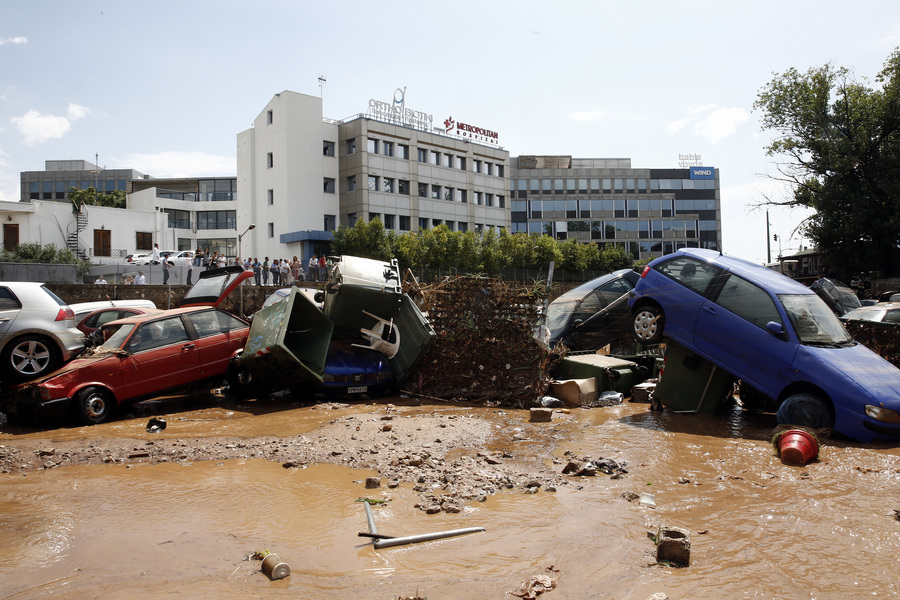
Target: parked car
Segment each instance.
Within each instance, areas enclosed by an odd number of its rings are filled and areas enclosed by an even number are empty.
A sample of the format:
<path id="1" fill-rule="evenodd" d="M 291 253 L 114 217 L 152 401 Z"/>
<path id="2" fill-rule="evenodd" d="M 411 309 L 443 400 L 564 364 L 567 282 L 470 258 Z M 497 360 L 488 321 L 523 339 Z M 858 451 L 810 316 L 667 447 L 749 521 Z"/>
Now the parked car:
<path id="1" fill-rule="evenodd" d="M 630 331 L 630 314 L 628 306 L 628 293 L 639 279 L 639 275 L 632 269 L 622 269 L 592 280 L 563 294 L 550 303 L 547 310 L 546 326 L 550 329 L 550 346 L 562 343 L 571 350 L 580 351 L 596 350 L 608 344 L 620 336 Z"/>
<path id="2" fill-rule="evenodd" d="M 69 306 L 41 283 L 31 282 L 1 282 L 0 287 L 0 379 L 5 383 L 16 383 L 35 378 L 50 372 L 83 350 L 84 346 L 84 335 L 76 328 L 75 313 Z"/>
<path id="3" fill-rule="evenodd" d="M 94 301 L 70 304 L 70 308 L 74 311 L 76 324 L 80 323 L 86 316 L 98 310 L 108 308 L 138 308 L 153 309 L 157 307 L 153 301 L 146 299 L 127 299 L 123 300 L 116 300 Z"/>
<path id="4" fill-rule="evenodd" d="M 175 265 L 187 266 L 191 264 L 195 253 L 190 250 L 183 250 L 181 251 L 167 251 L 161 253 L 161 257 L 165 257 L 170 262 Z"/>
<path id="5" fill-rule="evenodd" d="M 900 324 L 900 302 L 882 302 L 868 306 L 862 306 L 848 312 L 839 318 L 843 321 L 849 321 L 853 320 L 879 322 L 883 323 Z"/>
<path id="6" fill-rule="evenodd" d="M 148 313 L 161 310 L 161 309 L 142 307 L 118 307 L 114 306 L 99 309 L 91 312 L 78 321 L 76 326 L 85 336 L 89 337 L 103 325 L 109 322 L 135 315 Z"/>
<path id="7" fill-rule="evenodd" d="M 139 264 L 136 262 L 150 255 L 146 253 L 134 253 L 132 254 L 128 254 L 125 258 L 126 263 Z"/>
<path id="8" fill-rule="evenodd" d="M 836 316 L 812 290 L 783 275 L 744 260 L 701 249 L 683 249 L 652 261 L 644 270 L 629 299 L 635 338 L 643 344 L 659 343 L 666 336 L 728 372 L 778 406 L 778 422 L 815 427 L 829 427 L 857 441 L 900 440 L 900 369 L 852 339 Z"/>
<path id="9" fill-rule="evenodd" d="M 839 317 L 847 312 L 859 307 L 861 303 L 857 295 L 850 287 L 838 280 L 830 278 L 820 278 L 811 284 L 810 288 L 818 294 L 832 310 Z"/>
<path id="10" fill-rule="evenodd" d="M 38 419 L 58 419 L 72 410 L 82 423 L 89 425 L 107 421 L 119 406 L 209 380 L 224 380 L 229 361 L 246 343 L 249 327 L 246 321 L 219 308 L 225 297 L 253 274 L 238 268 L 227 268 L 204 272 L 186 296 L 180 308 L 133 316 L 102 325 L 100 331 L 106 341 L 84 357 L 75 359 L 57 371 L 21 387 L 18 391 L 19 406 L 30 409 Z"/>

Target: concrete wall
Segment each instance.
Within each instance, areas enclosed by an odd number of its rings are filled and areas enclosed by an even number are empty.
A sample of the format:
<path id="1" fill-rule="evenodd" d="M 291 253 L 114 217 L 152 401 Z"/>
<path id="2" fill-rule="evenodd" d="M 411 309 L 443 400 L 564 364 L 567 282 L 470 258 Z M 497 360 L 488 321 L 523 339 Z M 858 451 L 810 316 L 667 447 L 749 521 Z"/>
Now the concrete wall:
<path id="1" fill-rule="evenodd" d="M 66 264 L 20 263 L 0 263 L 0 281 L 37 281 L 44 282 L 77 283 L 77 266 Z"/>

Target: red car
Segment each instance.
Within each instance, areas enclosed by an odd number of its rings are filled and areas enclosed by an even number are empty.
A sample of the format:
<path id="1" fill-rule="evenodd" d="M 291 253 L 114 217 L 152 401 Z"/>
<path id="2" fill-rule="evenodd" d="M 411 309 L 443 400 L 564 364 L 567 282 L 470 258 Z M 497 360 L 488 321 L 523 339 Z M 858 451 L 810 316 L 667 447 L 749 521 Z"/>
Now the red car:
<path id="1" fill-rule="evenodd" d="M 72 361 L 56 372 L 22 386 L 19 392 L 20 404 L 29 405 L 37 419 L 57 419 L 72 410 L 82 423 L 90 425 L 108 421 L 119 406 L 207 380 L 224 379 L 230 359 L 245 345 L 249 332 L 249 322 L 218 308 L 225 297 L 254 274 L 237 266 L 202 272 L 200 279 L 186 295 L 181 308 L 138 315 L 105 324 L 99 329 L 106 341 L 85 356 Z"/>
<path id="2" fill-rule="evenodd" d="M 76 328 L 87 336 L 89 336 L 103 325 L 112 321 L 129 317 L 135 315 L 144 314 L 152 312 L 158 312 L 162 309 L 135 307 L 116 307 L 114 306 L 93 311 L 87 315 L 77 323 Z"/>

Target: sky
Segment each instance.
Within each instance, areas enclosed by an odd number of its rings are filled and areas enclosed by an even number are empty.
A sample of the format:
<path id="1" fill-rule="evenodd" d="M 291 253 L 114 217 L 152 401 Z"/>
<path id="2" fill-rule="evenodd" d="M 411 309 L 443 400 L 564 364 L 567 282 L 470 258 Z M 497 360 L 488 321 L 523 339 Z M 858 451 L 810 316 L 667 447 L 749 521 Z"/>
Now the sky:
<path id="1" fill-rule="evenodd" d="M 447 117 L 498 132 L 500 145 L 512 156 L 538 154 L 594 158 L 630 158 L 633 168 L 677 168 L 680 154 L 699 154 L 703 165 L 719 168 L 724 252 L 758 262 L 810 246 L 795 230 L 808 213 L 780 208 L 768 209 L 769 233 L 781 239 L 768 245 L 765 198 L 784 199 L 789 193 L 768 176 L 777 173 L 764 149 L 772 134 L 761 130 L 753 104 L 760 90 L 777 75 L 793 67 L 803 72 L 829 63 L 851 69 L 857 78 L 872 82 L 900 41 L 900 4 L 894 0 L 865 0 L 850 4 L 833 0 L 759 0 L 755 3 L 595 0 L 540 2 L 531 0 L 381 1 L 192 0 L 143 2 L 128 0 L 5 0 L 0 3 L 0 200 L 18 201 L 20 171 L 41 171 L 46 160 L 86 160 L 107 168 L 132 168 L 155 177 L 236 176 L 236 134 L 248 128 L 274 95 L 285 90 L 323 97 L 325 118 L 344 119 L 366 112 L 369 99 L 391 101 L 397 88 L 406 88 L 406 107 L 431 114 L 439 127 Z"/>

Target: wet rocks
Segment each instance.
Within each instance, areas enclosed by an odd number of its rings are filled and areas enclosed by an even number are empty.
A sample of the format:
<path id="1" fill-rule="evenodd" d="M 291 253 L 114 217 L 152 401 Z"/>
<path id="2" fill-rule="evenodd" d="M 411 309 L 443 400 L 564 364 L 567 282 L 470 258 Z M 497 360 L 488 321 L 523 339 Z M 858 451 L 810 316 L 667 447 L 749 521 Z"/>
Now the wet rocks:
<path id="1" fill-rule="evenodd" d="M 542 407 L 538 408 L 530 408 L 529 421 L 534 423 L 543 422 L 550 422 L 552 418 L 552 414 L 553 412 L 552 408 L 547 408 Z"/>
<path id="2" fill-rule="evenodd" d="M 573 454 L 567 452 L 566 455 L 570 460 L 563 469 L 562 473 L 578 476 L 595 476 L 598 472 L 610 475 L 614 480 L 629 472 L 624 467 L 625 463 L 619 464 L 612 460 L 601 457 L 593 460 L 587 458 L 583 458 L 579 460 L 575 459 Z"/>
<path id="3" fill-rule="evenodd" d="M 656 540 L 657 545 L 656 558 L 658 563 L 663 563 L 670 564 L 677 567 L 687 567 L 690 563 L 690 555 L 691 547 L 690 534 L 688 530 L 681 528 L 672 526 L 660 525 Z"/>

